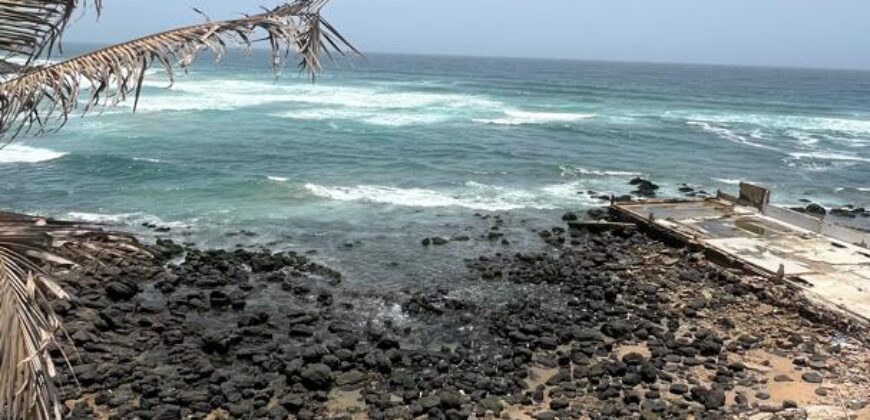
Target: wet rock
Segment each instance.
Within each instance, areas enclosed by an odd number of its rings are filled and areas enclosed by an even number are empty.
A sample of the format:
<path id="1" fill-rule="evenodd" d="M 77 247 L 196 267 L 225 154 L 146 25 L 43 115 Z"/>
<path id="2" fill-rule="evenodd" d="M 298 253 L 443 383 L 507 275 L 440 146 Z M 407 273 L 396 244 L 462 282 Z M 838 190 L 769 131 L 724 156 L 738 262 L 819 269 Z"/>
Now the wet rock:
<path id="1" fill-rule="evenodd" d="M 557 413 L 550 411 L 545 411 L 547 412 L 536 413 L 534 416 L 535 420 L 553 420 L 557 419 Z"/>
<path id="2" fill-rule="evenodd" d="M 555 399 L 551 400 L 550 405 L 551 410 L 558 411 L 569 407 L 569 403 L 565 400 L 556 398 L 558 399 Z"/>
<path id="3" fill-rule="evenodd" d="M 806 213 L 813 215 L 820 216 L 825 216 L 827 213 L 826 209 L 820 205 L 813 203 L 808 205 L 804 208 L 804 209 Z"/>
<path id="4" fill-rule="evenodd" d="M 157 408 L 153 417 L 156 420 L 176 420 L 181 418 L 181 409 L 179 406 L 168 404 L 164 404 Z"/>
<path id="5" fill-rule="evenodd" d="M 436 246 L 440 246 L 448 244 L 450 241 L 449 239 L 441 237 L 432 237 L 431 240 L 432 244 Z"/>
<path id="6" fill-rule="evenodd" d="M 653 197 L 656 195 L 656 191 L 661 187 L 648 180 L 644 179 L 638 177 L 631 180 L 628 184 L 635 186 L 636 190 L 632 192 L 638 196 L 645 197 Z"/>
<path id="7" fill-rule="evenodd" d="M 336 377 L 336 384 L 339 386 L 357 385 L 363 382 L 367 379 L 367 375 L 362 372 L 357 370 L 350 371 L 340 374 Z"/>
<path id="8" fill-rule="evenodd" d="M 805 382 L 818 384 L 823 382 L 823 378 L 822 375 L 817 372 L 807 372 L 802 374 L 802 378 Z"/>
<path id="9" fill-rule="evenodd" d="M 332 370 L 325 364 L 318 363 L 306 366 L 302 371 L 300 375 L 304 383 L 313 390 L 327 390 L 331 387 L 333 379 Z"/>
<path id="10" fill-rule="evenodd" d="M 669 389 L 671 393 L 678 395 L 682 395 L 687 393 L 688 391 L 689 393 L 689 388 L 687 385 L 679 383 L 675 383 L 677 384 L 672 384 Z"/>
<path id="11" fill-rule="evenodd" d="M 302 395 L 296 394 L 287 394 L 280 399 L 279 404 L 287 410 L 294 413 L 298 411 L 305 406 L 305 402 Z"/>
<path id="12" fill-rule="evenodd" d="M 725 393 L 722 389 L 716 388 L 709 389 L 701 387 L 696 387 L 691 390 L 692 396 L 699 402 L 704 405 L 705 408 L 709 410 L 714 410 L 723 407 L 725 404 Z"/>
<path id="13" fill-rule="evenodd" d="M 209 299 L 210 305 L 214 308 L 225 308 L 230 306 L 231 302 L 229 296 L 225 293 L 221 291 L 212 291 L 209 295 Z"/>
<path id="14" fill-rule="evenodd" d="M 138 293 L 138 289 L 135 284 L 117 281 L 114 281 L 107 284 L 105 288 L 106 295 L 111 299 L 118 301 L 127 300 L 131 299 Z"/>

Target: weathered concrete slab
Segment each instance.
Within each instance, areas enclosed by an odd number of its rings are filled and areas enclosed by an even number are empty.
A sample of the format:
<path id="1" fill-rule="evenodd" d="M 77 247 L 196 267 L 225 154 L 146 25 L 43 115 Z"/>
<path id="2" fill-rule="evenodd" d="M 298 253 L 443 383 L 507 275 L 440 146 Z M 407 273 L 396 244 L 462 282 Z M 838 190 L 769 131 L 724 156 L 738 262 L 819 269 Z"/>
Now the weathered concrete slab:
<path id="1" fill-rule="evenodd" d="M 632 221 L 662 230 L 680 239 L 740 263 L 758 273 L 773 277 L 781 276 L 812 295 L 813 300 L 822 302 L 870 324 L 870 247 L 870 234 L 835 225 L 768 204 L 770 194 L 766 189 L 742 184 L 740 196 L 721 194 L 715 199 L 673 201 L 653 201 L 613 204 L 613 209 Z"/>

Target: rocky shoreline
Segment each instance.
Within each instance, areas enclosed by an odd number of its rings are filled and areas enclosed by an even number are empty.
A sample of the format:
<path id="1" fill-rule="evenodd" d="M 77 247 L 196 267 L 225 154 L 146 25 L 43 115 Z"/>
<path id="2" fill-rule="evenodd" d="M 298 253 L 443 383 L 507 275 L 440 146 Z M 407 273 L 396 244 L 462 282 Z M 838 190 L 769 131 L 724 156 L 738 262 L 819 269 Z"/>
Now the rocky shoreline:
<path id="1" fill-rule="evenodd" d="M 267 250 L 205 251 L 163 239 L 148 248 L 152 256 L 107 256 L 103 263 L 65 274 L 61 281 L 74 300 L 56 305 L 75 349 L 67 348 L 72 368 L 61 371 L 70 418 L 212 419 L 233 418 L 309 419 L 628 418 L 858 418 L 870 415 L 870 335 L 858 326 L 807 309 L 809 304 L 786 286 L 718 267 L 700 255 L 672 246 L 635 229 L 599 233 L 571 231 L 562 224 L 539 232 L 541 251 L 512 252 L 505 237 L 505 252 L 467 258 L 468 276 L 434 288 L 424 284 L 386 293 L 343 289 L 342 274 L 295 253 L 273 253 Z M 490 306 L 463 291 L 474 286 L 520 290 L 503 304 Z M 373 299 L 382 303 L 392 316 L 373 317 L 360 306 Z M 461 246 L 473 238 L 455 238 L 442 246 Z M 496 235 L 504 220 L 493 217 Z"/>

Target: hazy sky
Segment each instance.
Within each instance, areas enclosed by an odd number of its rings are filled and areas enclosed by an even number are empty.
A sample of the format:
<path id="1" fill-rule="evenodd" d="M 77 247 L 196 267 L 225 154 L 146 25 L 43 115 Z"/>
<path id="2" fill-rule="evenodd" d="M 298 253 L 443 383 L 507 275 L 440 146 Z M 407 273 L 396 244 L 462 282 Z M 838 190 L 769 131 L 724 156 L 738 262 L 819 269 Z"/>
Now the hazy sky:
<path id="1" fill-rule="evenodd" d="M 870 0 L 332 0 L 324 14 L 365 52 L 389 52 L 635 61 L 674 62 L 870 69 Z M 109 0 L 104 2 L 104 15 L 96 24 L 91 13 L 77 20 L 66 37 L 67 41 L 107 42 L 118 41 L 202 20 L 190 9 L 198 7 L 215 19 L 239 16 L 243 12 L 255 12 L 260 5 L 275 6 L 277 0 Z"/>

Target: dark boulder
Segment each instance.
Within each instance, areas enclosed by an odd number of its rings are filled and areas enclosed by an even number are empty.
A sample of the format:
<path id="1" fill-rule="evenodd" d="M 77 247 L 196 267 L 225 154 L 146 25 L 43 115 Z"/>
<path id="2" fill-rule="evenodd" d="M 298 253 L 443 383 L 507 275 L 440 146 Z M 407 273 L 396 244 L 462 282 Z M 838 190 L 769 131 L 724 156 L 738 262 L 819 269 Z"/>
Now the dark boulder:
<path id="1" fill-rule="evenodd" d="M 325 364 L 318 363 L 306 366 L 301 372 L 300 376 L 306 386 L 314 390 L 327 390 L 331 387 L 333 380 L 332 370 Z"/>
<path id="2" fill-rule="evenodd" d="M 108 297 L 113 300 L 119 301 L 128 300 L 134 297 L 138 292 L 138 287 L 133 283 L 114 281 L 109 283 L 105 286 L 105 290 Z"/>

